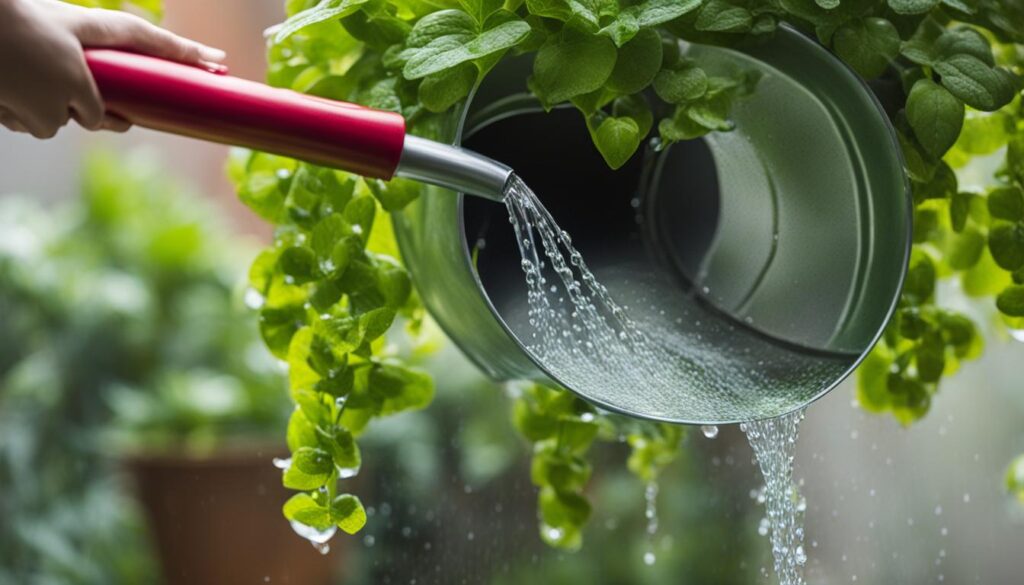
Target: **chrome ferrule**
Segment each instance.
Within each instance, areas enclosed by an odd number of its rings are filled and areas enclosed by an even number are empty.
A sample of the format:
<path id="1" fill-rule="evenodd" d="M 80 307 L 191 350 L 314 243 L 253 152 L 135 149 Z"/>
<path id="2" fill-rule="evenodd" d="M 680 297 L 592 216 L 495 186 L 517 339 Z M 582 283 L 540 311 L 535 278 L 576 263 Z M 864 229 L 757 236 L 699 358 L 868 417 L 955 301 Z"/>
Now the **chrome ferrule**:
<path id="1" fill-rule="evenodd" d="M 399 164 L 396 170 L 396 176 L 411 179 L 499 202 L 504 202 L 504 190 L 513 171 L 510 167 L 477 153 L 415 136 L 407 135 L 405 141 Z"/>

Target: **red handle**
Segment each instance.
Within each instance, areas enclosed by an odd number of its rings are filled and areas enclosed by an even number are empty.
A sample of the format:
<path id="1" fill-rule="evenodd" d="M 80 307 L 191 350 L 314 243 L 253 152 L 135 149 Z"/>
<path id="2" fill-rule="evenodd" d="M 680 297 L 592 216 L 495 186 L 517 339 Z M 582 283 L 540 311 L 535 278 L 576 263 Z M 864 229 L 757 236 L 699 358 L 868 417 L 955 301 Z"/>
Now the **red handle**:
<path id="1" fill-rule="evenodd" d="M 140 126 L 166 132 L 269 152 L 376 178 L 390 179 L 399 163 L 404 143 L 405 123 L 401 115 L 323 99 L 211 72 L 195 67 L 147 56 L 113 50 L 90 49 L 86 51 L 86 59 L 106 104 L 107 111 Z"/>

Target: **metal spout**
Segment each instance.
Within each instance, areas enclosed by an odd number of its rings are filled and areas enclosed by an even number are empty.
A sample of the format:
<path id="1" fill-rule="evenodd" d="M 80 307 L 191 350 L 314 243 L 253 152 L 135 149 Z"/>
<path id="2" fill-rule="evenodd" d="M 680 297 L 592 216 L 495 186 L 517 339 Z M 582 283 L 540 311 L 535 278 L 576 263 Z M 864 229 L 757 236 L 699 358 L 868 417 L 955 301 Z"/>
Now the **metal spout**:
<path id="1" fill-rule="evenodd" d="M 463 193 L 477 196 L 503 203 L 505 187 L 513 171 L 510 167 L 484 156 L 471 151 L 407 134 L 399 163 L 395 175 L 402 177 L 450 189 Z"/>

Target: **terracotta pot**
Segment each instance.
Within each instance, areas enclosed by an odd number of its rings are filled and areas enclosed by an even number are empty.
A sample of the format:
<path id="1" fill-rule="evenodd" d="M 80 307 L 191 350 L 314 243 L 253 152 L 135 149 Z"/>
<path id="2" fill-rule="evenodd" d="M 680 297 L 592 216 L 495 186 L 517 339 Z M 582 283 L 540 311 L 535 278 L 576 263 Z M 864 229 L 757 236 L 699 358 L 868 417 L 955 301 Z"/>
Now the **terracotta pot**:
<path id="1" fill-rule="evenodd" d="M 287 583 L 318 585 L 332 583 L 332 575 L 344 556 L 343 539 L 334 539 L 331 554 L 321 555 L 306 541 L 295 534 L 281 513 L 281 506 L 291 494 L 281 484 L 281 472 L 272 465 L 272 457 L 283 454 L 277 450 L 233 450 L 197 457 L 175 454 L 138 456 L 126 460 L 126 466 L 135 482 L 136 493 L 145 511 L 161 566 L 165 585 L 242 585 Z"/>

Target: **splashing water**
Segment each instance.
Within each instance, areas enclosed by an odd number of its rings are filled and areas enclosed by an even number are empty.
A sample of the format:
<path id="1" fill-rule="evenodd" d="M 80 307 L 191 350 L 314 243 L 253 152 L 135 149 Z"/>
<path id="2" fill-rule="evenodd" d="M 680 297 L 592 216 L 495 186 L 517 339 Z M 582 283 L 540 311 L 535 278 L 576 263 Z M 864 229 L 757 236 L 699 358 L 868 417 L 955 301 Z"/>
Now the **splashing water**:
<path id="1" fill-rule="evenodd" d="M 531 352 L 558 380 L 602 405 L 617 410 L 671 420 L 692 420 L 730 422 L 783 414 L 813 398 L 822 389 L 824 380 L 835 380 L 849 365 L 848 357 L 809 356 L 769 342 L 745 325 L 731 322 L 682 293 L 668 305 L 659 296 L 666 284 L 651 282 L 652 275 L 631 266 L 614 266 L 598 281 L 571 240 L 522 180 L 513 175 L 506 190 L 505 201 L 518 246 L 527 287 L 525 305 L 508 311 L 522 327 L 516 333 Z M 616 298 L 629 298 L 633 306 L 619 306 L 606 284 L 611 287 Z M 678 285 L 671 284 L 672 294 L 678 292 Z M 665 308 L 679 314 L 666 314 Z"/>
<path id="2" fill-rule="evenodd" d="M 781 585 L 804 585 L 802 568 L 807 559 L 803 546 L 804 533 L 803 524 L 803 515 L 806 505 L 792 482 L 794 452 L 800 423 L 805 413 L 801 410 L 781 417 L 744 423 L 739 426 L 746 434 L 754 452 L 765 481 L 763 497 L 768 517 L 762 521 L 759 531 L 763 536 L 770 531 L 775 571 Z"/>

